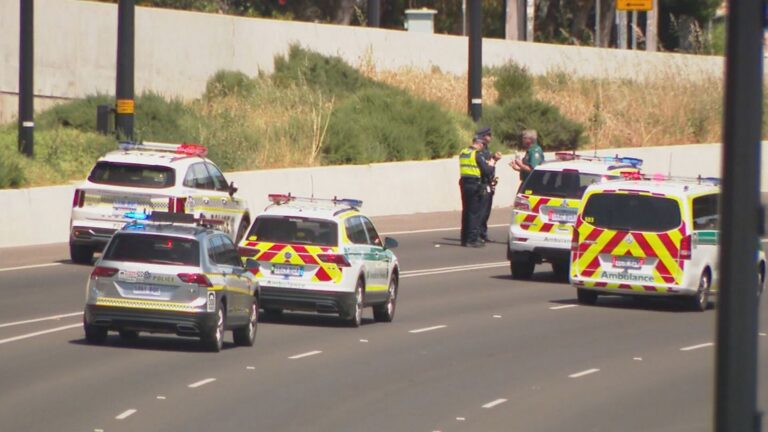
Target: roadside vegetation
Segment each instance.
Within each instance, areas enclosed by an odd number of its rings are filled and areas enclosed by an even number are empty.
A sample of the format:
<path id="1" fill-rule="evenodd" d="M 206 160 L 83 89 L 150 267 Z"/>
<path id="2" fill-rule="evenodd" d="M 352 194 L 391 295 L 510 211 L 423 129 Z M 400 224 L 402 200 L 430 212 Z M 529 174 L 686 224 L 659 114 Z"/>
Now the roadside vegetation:
<path id="1" fill-rule="evenodd" d="M 135 138 L 148 141 L 200 143 L 209 146 L 209 156 L 226 171 L 449 158 L 469 142 L 476 125 L 467 117 L 467 78 L 432 70 L 378 71 L 367 63 L 354 67 L 335 57 L 328 57 L 294 46 L 286 57 L 276 57 L 274 73 L 251 77 L 239 72 L 220 71 L 209 80 L 204 96 L 192 101 L 172 100 L 150 92 L 136 97 Z M 650 82 L 575 79 L 559 71 L 536 77 L 514 63 L 484 71 L 482 126 L 494 127 L 493 151 L 509 152 L 518 148 L 521 129 L 535 127 L 546 150 L 605 148 L 719 142 L 722 108 L 722 84 L 716 80 L 683 81 L 666 76 Z M 96 133 L 96 107 L 100 104 L 115 105 L 112 96 L 93 95 L 81 100 L 68 101 L 36 115 L 35 156 L 29 160 L 16 150 L 16 123 L 0 126 L 0 188 L 41 186 L 82 180 L 98 157 L 116 146 L 114 137 Z"/>

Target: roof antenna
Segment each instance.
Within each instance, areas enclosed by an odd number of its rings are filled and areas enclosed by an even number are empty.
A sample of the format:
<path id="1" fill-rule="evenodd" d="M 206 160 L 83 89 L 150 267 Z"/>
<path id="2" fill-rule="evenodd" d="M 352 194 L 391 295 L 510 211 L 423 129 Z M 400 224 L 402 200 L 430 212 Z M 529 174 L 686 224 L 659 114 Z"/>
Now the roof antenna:
<path id="1" fill-rule="evenodd" d="M 672 163 L 672 154 L 671 150 L 669 155 L 668 172 L 668 177 L 670 177 L 671 179 L 672 173 L 671 175 Z"/>
<path id="2" fill-rule="evenodd" d="M 314 188 L 313 175 L 310 175 L 311 185 L 311 198 L 314 199 Z"/>

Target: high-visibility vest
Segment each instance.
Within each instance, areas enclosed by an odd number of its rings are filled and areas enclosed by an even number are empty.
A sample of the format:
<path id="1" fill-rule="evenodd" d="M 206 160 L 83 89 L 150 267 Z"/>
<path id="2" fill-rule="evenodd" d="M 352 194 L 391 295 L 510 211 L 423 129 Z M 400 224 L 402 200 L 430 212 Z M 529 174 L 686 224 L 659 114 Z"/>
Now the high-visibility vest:
<path id="1" fill-rule="evenodd" d="M 464 148 L 459 155 L 460 175 L 462 177 L 470 177 L 481 178 L 481 171 L 478 165 L 476 160 L 476 156 L 477 150 L 470 148 Z"/>

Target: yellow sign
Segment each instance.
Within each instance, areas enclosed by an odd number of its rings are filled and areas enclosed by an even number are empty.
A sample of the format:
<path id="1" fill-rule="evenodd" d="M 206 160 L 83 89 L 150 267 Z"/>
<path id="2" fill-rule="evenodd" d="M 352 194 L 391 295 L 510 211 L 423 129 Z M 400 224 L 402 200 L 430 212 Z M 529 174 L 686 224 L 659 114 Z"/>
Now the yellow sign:
<path id="1" fill-rule="evenodd" d="M 653 0 L 616 0 L 616 9 L 620 11 L 649 11 L 653 9 Z"/>
<path id="2" fill-rule="evenodd" d="M 123 99 L 123 100 L 118 99 L 116 102 L 116 112 L 119 114 L 134 114 L 134 100 L 127 100 Z"/>

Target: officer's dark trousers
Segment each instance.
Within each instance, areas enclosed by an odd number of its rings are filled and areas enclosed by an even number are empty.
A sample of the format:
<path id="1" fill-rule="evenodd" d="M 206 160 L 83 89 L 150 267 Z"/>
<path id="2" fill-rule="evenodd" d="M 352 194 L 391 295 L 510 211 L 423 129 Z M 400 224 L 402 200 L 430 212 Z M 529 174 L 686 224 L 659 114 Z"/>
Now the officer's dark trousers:
<path id="1" fill-rule="evenodd" d="M 461 236 L 462 244 L 477 242 L 479 238 L 481 225 L 484 212 L 484 198 L 486 195 L 483 190 L 485 186 L 476 181 L 465 181 L 463 178 L 460 183 L 461 187 L 462 209 L 462 234 Z"/>
<path id="2" fill-rule="evenodd" d="M 482 219 L 480 227 L 480 232 L 479 236 L 484 239 L 488 240 L 488 228 L 487 224 L 492 210 L 492 206 L 494 194 L 494 192 L 490 192 L 484 200 L 484 206 Z"/>

